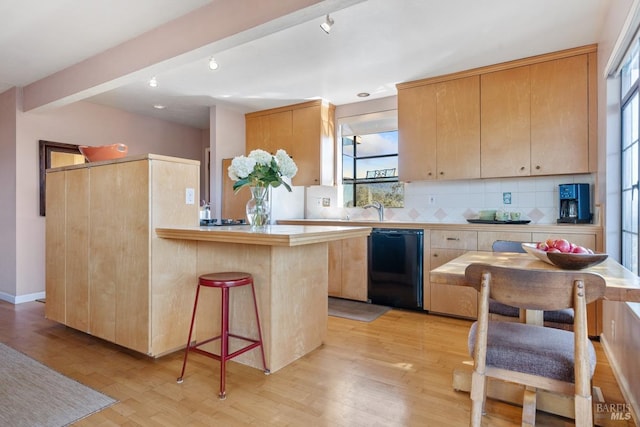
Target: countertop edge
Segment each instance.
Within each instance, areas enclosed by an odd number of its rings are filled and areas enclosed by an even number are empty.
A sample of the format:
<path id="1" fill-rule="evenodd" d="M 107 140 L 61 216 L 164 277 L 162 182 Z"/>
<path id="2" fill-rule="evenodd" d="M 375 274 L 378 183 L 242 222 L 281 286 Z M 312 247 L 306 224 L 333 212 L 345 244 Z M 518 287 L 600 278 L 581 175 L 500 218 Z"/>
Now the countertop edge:
<path id="1" fill-rule="evenodd" d="M 249 226 L 207 227 L 159 227 L 155 229 L 157 236 L 161 238 L 202 241 L 273 246 L 298 246 L 368 236 L 371 232 L 371 227 L 354 226 L 346 227 L 307 225 L 301 226 L 291 225 L 287 226 L 273 225 L 268 227 L 266 231 L 251 231 Z"/>

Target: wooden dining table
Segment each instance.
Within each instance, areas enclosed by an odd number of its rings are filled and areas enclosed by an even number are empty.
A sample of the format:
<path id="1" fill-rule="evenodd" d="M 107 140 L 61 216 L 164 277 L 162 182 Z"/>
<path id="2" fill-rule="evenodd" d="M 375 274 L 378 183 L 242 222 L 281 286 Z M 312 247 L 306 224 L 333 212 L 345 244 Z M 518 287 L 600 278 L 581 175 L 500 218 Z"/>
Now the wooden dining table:
<path id="1" fill-rule="evenodd" d="M 472 263 L 483 263 L 498 266 L 527 269 L 560 270 L 560 268 L 542 261 L 527 253 L 490 252 L 484 251 L 470 251 L 430 271 L 430 282 L 447 285 L 471 286 L 465 279 L 465 268 Z M 606 288 L 604 299 L 612 301 L 640 302 L 640 278 L 610 257 L 603 262 L 597 265 L 586 268 L 580 271 L 595 273 L 600 275 L 606 280 Z"/>
<path id="2" fill-rule="evenodd" d="M 560 268 L 540 260 L 532 255 L 524 253 L 489 252 L 483 251 L 470 251 L 430 271 L 430 282 L 444 285 L 473 286 L 465 280 L 465 268 L 472 263 L 483 263 L 497 266 L 537 270 L 560 270 Z M 640 278 L 613 259 L 609 257 L 603 263 L 580 270 L 601 275 L 606 282 L 605 300 L 615 301 L 640 302 Z M 569 418 L 573 417 L 573 397 L 540 390 L 538 394 L 538 409 Z M 514 384 L 491 379 L 487 386 L 487 395 L 492 398 L 517 404 L 522 402 L 522 389 Z M 460 391 L 470 391 L 473 361 L 464 361 L 461 367 L 454 370 L 453 377 L 453 389 Z M 528 311 L 521 316 L 527 323 L 542 324 L 542 312 Z"/>

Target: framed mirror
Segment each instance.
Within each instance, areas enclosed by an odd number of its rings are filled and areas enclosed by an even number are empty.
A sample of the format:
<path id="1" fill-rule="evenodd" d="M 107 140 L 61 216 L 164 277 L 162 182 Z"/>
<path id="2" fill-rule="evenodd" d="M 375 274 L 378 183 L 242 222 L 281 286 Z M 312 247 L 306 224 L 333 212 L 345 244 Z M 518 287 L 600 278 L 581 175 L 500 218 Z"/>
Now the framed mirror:
<path id="1" fill-rule="evenodd" d="M 77 145 L 41 140 L 39 140 L 39 175 L 40 197 L 40 216 L 45 216 L 46 202 L 46 170 L 52 168 L 85 163 L 85 158 L 81 153 Z"/>

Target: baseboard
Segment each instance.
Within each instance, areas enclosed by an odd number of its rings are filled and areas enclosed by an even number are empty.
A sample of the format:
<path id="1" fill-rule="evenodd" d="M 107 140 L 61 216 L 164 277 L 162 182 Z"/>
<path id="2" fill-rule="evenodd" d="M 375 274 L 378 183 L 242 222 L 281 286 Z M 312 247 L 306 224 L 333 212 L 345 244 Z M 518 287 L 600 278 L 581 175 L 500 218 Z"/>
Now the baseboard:
<path id="1" fill-rule="evenodd" d="M 29 294 L 16 296 L 4 292 L 0 292 L 0 300 L 6 301 L 12 304 L 19 304 L 27 302 L 31 302 L 40 299 L 44 299 L 46 294 L 45 292 L 40 292 Z"/>

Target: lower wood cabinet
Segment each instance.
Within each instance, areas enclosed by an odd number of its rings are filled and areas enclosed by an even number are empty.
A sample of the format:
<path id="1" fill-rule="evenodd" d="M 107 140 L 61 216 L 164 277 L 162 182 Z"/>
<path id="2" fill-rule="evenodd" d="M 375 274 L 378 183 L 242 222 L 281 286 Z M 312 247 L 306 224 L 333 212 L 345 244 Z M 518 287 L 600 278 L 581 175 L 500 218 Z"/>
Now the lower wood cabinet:
<path id="1" fill-rule="evenodd" d="M 184 275 L 180 266 L 193 264 L 195 272 L 195 258 L 186 251 L 177 252 L 169 243 L 155 235 L 155 227 L 169 224 L 175 226 L 192 226 L 198 224 L 198 205 L 185 203 L 185 189 L 192 189 L 194 194 L 199 194 L 199 161 L 148 154 L 116 161 L 65 167 L 47 171 L 46 264 L 46 317 L 71 327 L 128 348 L 154 356 L 163 354 L 184 346 L 189 324 L 197 278 Z"/>
<path id="2" fill-rule="evenodd" d="M 367 301 L 367 270 L 367 237 L 362 237 L 329 242 L 329 285 L 328 294 L 332 296 L 355 300 L 363 301 Z"/>
<path id="3" fill-rule="evenodd" d="M 470 287 L 454 286 L 430 283 L 430 312 L 445 314 L 468 318 L 477 318 L 477 293 L 475 289 Z M 477 231 L 443 230 L 431 230 L 430 269 L 434 269 L 459 256 L 470 250 L 477 250 Z"/>

